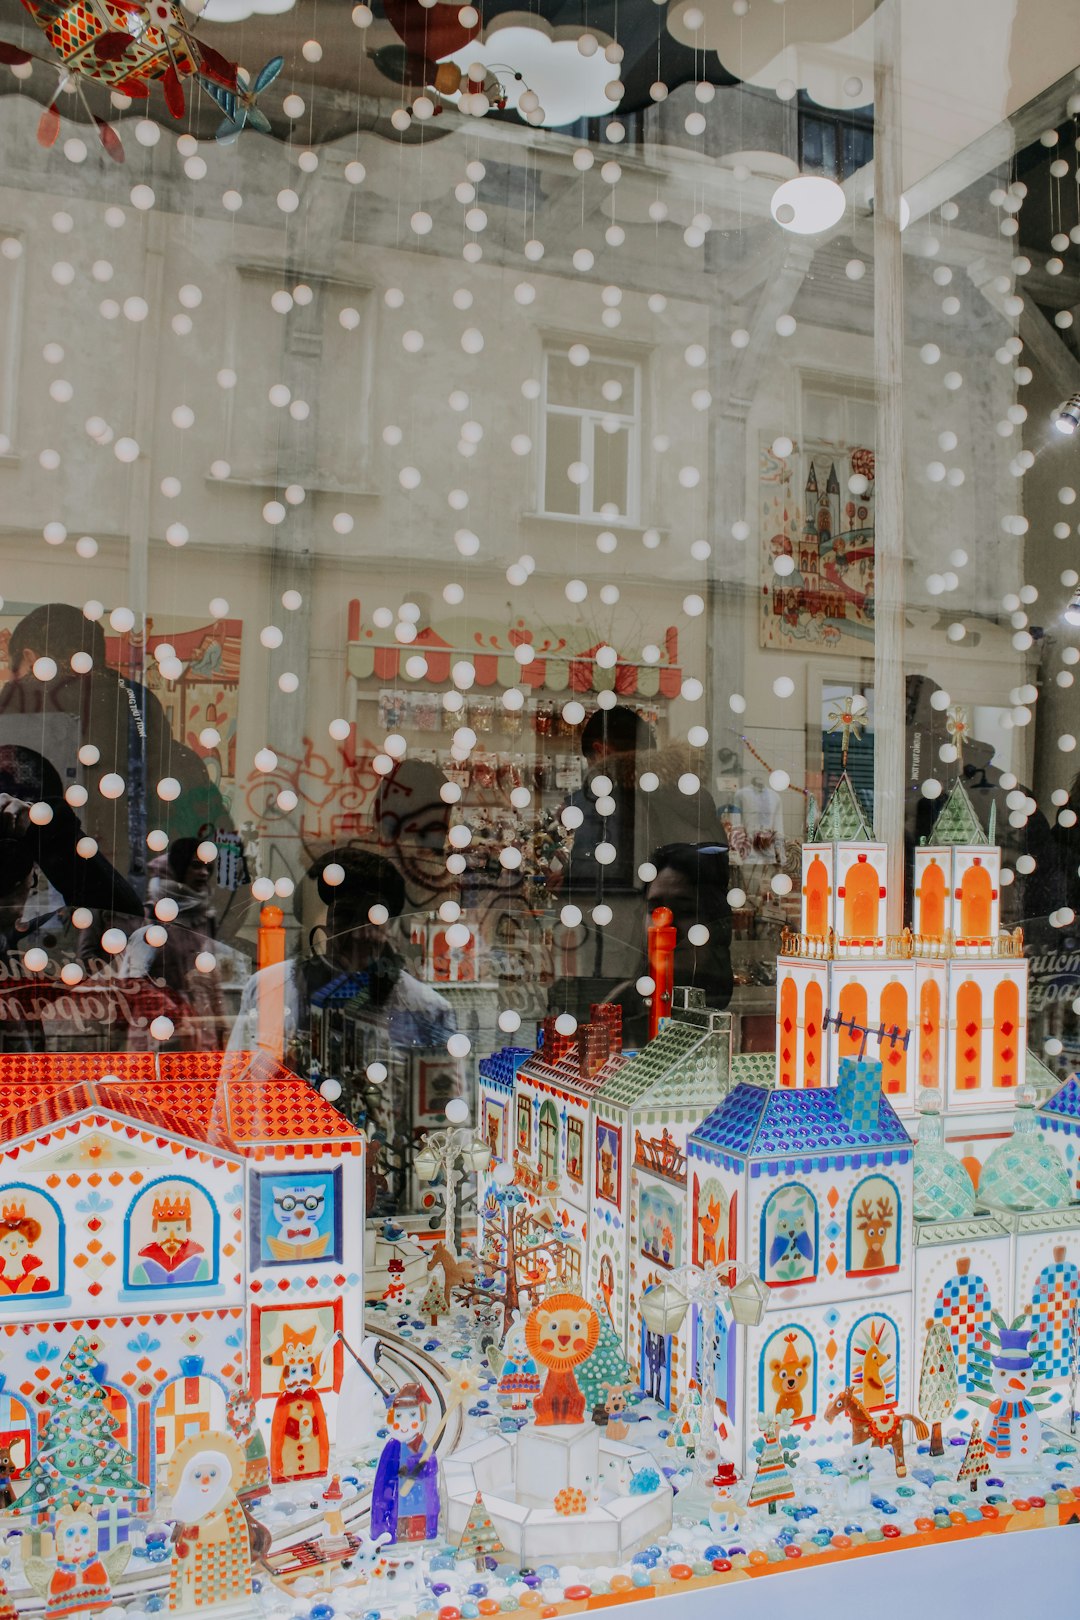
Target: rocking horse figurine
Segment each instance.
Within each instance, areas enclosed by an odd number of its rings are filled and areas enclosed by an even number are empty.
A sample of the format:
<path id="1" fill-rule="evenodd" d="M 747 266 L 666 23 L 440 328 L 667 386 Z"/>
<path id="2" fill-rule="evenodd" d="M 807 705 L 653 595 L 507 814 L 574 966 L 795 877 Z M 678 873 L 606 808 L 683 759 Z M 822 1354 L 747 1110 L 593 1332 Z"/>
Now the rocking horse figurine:
<path id="1" fill-rule="evenodd" d="M 918 1415 L 910 1412 L 897 1412 L 891 1407 L 876 1407 L 868 1411 L 849 1385 L 840 1391 L 827 1405 L 824 1414 L 826 1421 L 831 1423 L 843 1413 L 851 1421 L 853 1446 L 858 1446 L 869 1440 L 876 1449 L 890 1448 L 893 1452 L 897 1478 L 903 1478 L 907 1475 L 903 1427 L 906 1422 L 912 1424 L 917 1440 L 928 1438 L 930 1428 Z"/>
<path id="2" fill-rule="evenodd" d="M 428 1273 L 441 1268 L 443 1276 L 445 1309 L 449 1311 L 452 1289 L 473 1283 L 477 1264 L 471 1259 L 457 1257 L 446 1243 L 441 1240 L 434 1245 L 427 1267 Z"/>

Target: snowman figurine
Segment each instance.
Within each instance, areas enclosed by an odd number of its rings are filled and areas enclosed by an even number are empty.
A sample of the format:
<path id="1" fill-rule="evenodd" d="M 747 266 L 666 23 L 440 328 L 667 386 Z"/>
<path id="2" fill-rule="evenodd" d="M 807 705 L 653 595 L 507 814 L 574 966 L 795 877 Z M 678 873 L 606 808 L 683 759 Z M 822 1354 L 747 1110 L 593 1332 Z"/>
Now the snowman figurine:
<path id="1" fill-rule="evenodd" d="M 991 1357 L 991 1379 L 993 1398 L 987 1403 L 993 1418 L 984 1445 L 999 1471 L 1031 1471 L 1039 1466 L 1041 1451 L 1041 1424 L 1033 1396 L 1041 1392 L 1034 1389 L 1036 1375 L 1033 1357 L 1028 1349 L 1034 1328 L 1021 1326 L 1019 1322 L 1010 1327 L 1000 1326 L 999 1343 Z"/>

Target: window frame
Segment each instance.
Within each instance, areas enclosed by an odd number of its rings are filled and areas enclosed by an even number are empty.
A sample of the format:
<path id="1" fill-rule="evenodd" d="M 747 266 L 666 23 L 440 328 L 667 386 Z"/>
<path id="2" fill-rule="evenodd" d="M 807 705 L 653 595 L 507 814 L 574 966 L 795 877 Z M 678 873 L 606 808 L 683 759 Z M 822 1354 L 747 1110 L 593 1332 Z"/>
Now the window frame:
<path id="1" fill-rule="evenodd" d="M 604 362 L 632 370 L 634 382 L 633 411 L 596 409 L 566 405 L 554 405 L 549 402 L 549 364 L 552 357 L 568 358 L 572 339 L 546 341 L 543 348 L 541 395 L 538 402 L 540 410 L 540 453 L 538 459 L 537 513 L 541 516 L 569 521 L 581 520 L 616 526 L 635 527 L 639 525 L 642 500 L 641 459 L 642 413 L 644 395 L 642 362 L 636 356 L 605 351 L 598 355 L 591 351 L 590 364 Z M 589 466 L 589 477 L 578 489 L 578 512 L 552 510 L 547 504 L 548 424 L 551 414 L 574 418 L 579 422 L 578 458 Z M 596 433 L 604 431 L 599 425 L 604 416 L 617 416 L 627 427 L 626 511 L 614 516 L 597 511 L 594 498 Z"/>

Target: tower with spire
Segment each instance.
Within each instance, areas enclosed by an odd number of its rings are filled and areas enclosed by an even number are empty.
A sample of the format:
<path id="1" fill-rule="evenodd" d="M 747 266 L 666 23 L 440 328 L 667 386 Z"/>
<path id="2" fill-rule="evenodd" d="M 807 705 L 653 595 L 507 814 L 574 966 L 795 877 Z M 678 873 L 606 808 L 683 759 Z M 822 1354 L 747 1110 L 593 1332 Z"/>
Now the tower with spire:
<path id="1" fill-rule="evenodd" d="M 1011 1128 L 1014 1100 L 1024 1083 L 1053 1084 L 1042 1065 L 1027 1053 L 1027 973 L 1021 932 L 1003 932 L 1000 923 L 1001 857 L 992 830 L 982 826 L 960 774 L 943 800 L 929 839 L 915 850 L 911 925 L 891 936 L 886 928 L 886 846 L 874 837 L 871 821 L 847 770 L 848 743 L 864 723 L 856 698 L 837 703 L 831 729 L 842 732 L 842 772 L 819 817 L 812 804 L 803 851 L 800 932 L 785 934 L 778 963 L 776 1083 L 783 1087 L 813 1087 L 832 1082 L 845 1055 L 881 1061 L 883 1090 L 900 1114 L 914 1115 L 920 1093 L 935 1087 L 942 1095 L 946 1137 L 974 1167 Z"/>

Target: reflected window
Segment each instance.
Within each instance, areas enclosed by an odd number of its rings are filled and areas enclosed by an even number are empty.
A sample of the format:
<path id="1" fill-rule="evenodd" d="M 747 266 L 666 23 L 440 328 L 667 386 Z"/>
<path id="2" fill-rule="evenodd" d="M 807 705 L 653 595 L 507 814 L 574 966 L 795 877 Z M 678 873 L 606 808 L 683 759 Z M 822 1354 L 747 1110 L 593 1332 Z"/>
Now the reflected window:
<path id="1" fill-rule="evenodd" d="M 625 360 L 609 359 L 593 353 L 584 365 L 576 364 L 585 345 L 572 345 L 565 349 L 550 349 L 544 357 L 544 451 L 541 510 L 549 514 L 637 521 L 639 502 L 640 367 Z"/>

